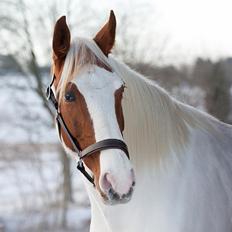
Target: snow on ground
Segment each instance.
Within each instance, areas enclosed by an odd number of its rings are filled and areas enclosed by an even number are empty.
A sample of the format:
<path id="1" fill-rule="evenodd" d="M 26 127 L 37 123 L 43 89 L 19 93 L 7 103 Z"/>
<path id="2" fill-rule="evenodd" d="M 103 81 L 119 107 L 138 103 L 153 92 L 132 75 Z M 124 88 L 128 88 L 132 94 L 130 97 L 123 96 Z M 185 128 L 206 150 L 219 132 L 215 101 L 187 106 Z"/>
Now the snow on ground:
<path id="1" fill-rule="evenodd" d="M 72 174 L 72 179 L 74 190 L 74 203 L 68 205 L 67 212 L 67 229 L 63 230 L 60 227 L 63 211 L 60 204 L 61 196 L 60 188 L 61 184 L 62 171 L 58 154 L 55 149 L 49 152 L 43 151 L 39 153 L 32 154 L 32 157 L 21 159 L 17 158 L 17 153 L 14 154 L 16 158 L 7 159 L 4 155 L 0 156 L 0 165 L 1 169 L 0 182 L 0 223 L 4 224 L 6 232 L 33 231 L 78 231 L 83 232 L 87 230 L 90 222 L 90 212 L 88 199 L 79 174 L 75 167 L 74 161 L 71 166 Z"/>

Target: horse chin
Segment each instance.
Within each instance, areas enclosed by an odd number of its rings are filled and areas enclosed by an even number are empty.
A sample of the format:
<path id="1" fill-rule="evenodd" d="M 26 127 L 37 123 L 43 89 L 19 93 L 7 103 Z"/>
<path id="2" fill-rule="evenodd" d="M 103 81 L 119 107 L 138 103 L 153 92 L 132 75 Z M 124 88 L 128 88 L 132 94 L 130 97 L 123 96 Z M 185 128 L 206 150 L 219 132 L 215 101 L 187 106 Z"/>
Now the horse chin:
<path id="1" fill-rule="evenodd" d="M 111 192 L 106 193 L 108 194 L 102 193 L 100 190 L 100 197 L 102 202 L 106 205 L 111 205 L 111 206 L 115 205 L 124 204 L 128 203 L 131 199 L 133 194 L 133 188 L 131 188 L 129 192 L 127 193 L 129 194 L 125 194 L 121 197 L 118 195 L 114 193 L 113 195 Z"/>
<path id="2" fill-rule="evenodd" d="M 107 205 L 111 205 L 111 206 L 115 205 L 124 204 L 128 203 L 131 199 L 130 197 L 129 199 L 125 199 L 115 200 L 108 200 L 107 202 L 103 202 Z"/>
<path id="3" fill-rule="evenodd" d="M 108 199 L 102 198 L 102 202 L 106 205 L 113 206 L 115 205 L 124 204 L 128 203 L 131 199 L 132 198 L 122 199 L 116 200 L 112 199 Z"/>

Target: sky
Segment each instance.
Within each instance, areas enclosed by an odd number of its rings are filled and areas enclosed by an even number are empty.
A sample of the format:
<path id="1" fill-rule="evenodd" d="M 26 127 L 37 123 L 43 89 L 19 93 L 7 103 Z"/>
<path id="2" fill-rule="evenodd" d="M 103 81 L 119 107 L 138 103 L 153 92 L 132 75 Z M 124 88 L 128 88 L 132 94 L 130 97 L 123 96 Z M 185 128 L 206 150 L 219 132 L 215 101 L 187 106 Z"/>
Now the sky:
<path id="1" fill-rule="evenodd" d="M 87 25 L 80 20 L 83 15 L 90 15 L 94 25 L 92 28 L 87 28 L 88 33 L 79 36 L 93 36 L 107 20 L 109 15 L 109 11 L 113 9 L 116 15 L 117 21 L 117 32 L 124 26 L 129 28 L 129 25 L 125 26 L 125 22 L 121 20 L 125 14 L 131 21 L 135 20 L 136 22 L 132 27 L 135 35 L 142 34 L 139 32 L 146 32 L 143 37 L 139 42 L 139 46 L 146 49 L 146 55 L 155 56 L 154 60 L 164 64 L 176 64 L 189 63 L 193 62 L 196 57 L 210 58 L 214 60 L 227 57 L 232 57 L 232 0 L 91 0 L 87 1 L 79 0 L 57 0 L 57 5 L 61 9 L 59 15 L 67 14 L 65 5 L 72 1 L 77 5 L 71 9 L 75 13 L 73 19 L 67 18 L 68 23 L 71 21 L 76 22 L 77 26 L 76 31 L 80 33 L 80 25 Z M 44 57 L 40 44 L 42 40 L 38 36 L 38 40 L 35 45 L 41 58 L 41 63 L 47 63 L 47 53 Z M 39 8 L 34 1 L 28 0 L 23 0 L 34 6 L 36 9 Z M 43 6 L 47 6 L 47 0 L 41 0 L 39 1 Z M 46 44 L 48 38 L 44 36 Z M 117 36 L 116 41 L 120 39 L 120 36 Z M 84 4 L 86 8 L 82 8 Z"/>
<path id="2" fill-rule="evenodd" d="M 232 1 L 226 0 L 177 0 L 173 1 L 169 0 L 157 0 L 155 4 L 161 13 L 162 30 L 169 33 L 173 51 L 180 51 L 191 56 L 200 56 L 217 58 L 219 57 L 232 56 Z"/>
<path id="3" fill-rule="evenodd" d="M 179 63 L 190 62 L 197 56 L 208 57 L 215 59 L 232 56 L 232 0 L 152 0 L 148 1 L 144 0 L 125 1 L 117 0 L 106 1 L 102 0 L 102 4 L 108 9 L 115 9 L 119 13 L 123 10 L 128 9 L 129 12 L 139 5 L 149 5 L 149 11 L 145 17 L 150 18 L 150 24 L 142 25 L 143 29 L 147 29 L 157 27 L 155 31 L 160 36 L 167 39 L 166 46 L 163 55 L 166 62 L 175 62 Z M 98 6 L 99 8 L 103 5 Z"/>

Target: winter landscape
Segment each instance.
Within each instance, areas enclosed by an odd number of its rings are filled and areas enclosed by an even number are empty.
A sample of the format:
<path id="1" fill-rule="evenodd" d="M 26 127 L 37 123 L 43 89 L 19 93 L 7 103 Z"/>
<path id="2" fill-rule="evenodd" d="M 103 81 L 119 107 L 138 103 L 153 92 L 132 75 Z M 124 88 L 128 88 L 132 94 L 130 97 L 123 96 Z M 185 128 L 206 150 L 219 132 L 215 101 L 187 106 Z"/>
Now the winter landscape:
<path id="1" fill-rule="evenodd" d="M 144 27 L 144 32 L 137 38 L 138 32 L 132 28 L 137 28 L 143 24 L 151 25 L 153 18 L 149 1 L 135 1 L 131 18 L 128 12 L 131 0 L 126 3 L 123 11 L 119 1 L 113 1 L 112 5 L 103 0 L 103 9 L 99 10 L 95 0 L 91 8 L 85 3 L 78 1 L 45 1 L 41 0 L 37 3 L 26 0 L 14 0 L 0 2 L 0 17 L 1 21 L 0 34 L 0 140 L 0 232 L 88 232 L 91 219 L 90 204 L 82 181 L 82 177 L 77 170 L 75 160 L 67 156 L 60 145 L 53 117 L 54 111 L 47 102 L 45 96 L 46 87 L 51 79 L 50 67 L 51 61 L 51 42 L 53 27 L 58 16 L 66 13 L 69 17 L 69 21 L 74 33 L 78 34 L 75 26 L 79 27 L 79 32 L 88 35 L 96 31 L 96 24 L 104 22 L 109 9 L 115 7 L 118 11 L 119 25 L 118 38 L 113 54 L 134 69 L 160 85 L 181 101 L 208 112 L 226 123 L 232 123 L 232 53 L 209 56 L 210 52 L 206 54 L 202 53 L 192 55 L 190 60 L 186 58 L 191 52 L 184 55 L 177 53 L 177 57 L 173 56 L 173 50 L 169 53 L 169 44 L 172 44 L 172 38 L 166 40 L 166 35 L 160 34 L 150 26 Z M 149 43 L 153 52 L 148 56 L 146 50 Z M 150 32 L 154 36 L 148 36 Z M 177 62 L 180 56 L 183 57 Z"/>

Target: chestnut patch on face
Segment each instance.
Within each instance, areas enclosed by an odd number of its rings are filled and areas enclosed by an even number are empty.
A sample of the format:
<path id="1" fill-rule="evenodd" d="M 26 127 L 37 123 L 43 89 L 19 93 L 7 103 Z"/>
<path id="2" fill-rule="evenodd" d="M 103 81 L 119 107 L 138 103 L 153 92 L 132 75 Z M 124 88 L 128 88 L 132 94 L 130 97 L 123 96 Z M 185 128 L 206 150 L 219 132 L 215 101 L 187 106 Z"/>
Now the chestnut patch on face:
<path id="1" fill-rule="evenodd" d="M 65 122 L 69 130 L 72 135 L 77 141 L 81 150 L 84 149 L 92 144 L 96 143 L 93 127 L 92 121 L 88 111 L 88 109 L 84 98 L 74 83 L 69 83 L 66 88 L 64 96 L 60 104 L 60 111 Z M 100 172 L 100 164 L 99 157 L 100 153 L 98 152 L 93 155 L 85 157 L 84 161 L 88 168 L 93 172 L 96 186 L 98 187 L 99 178 Z M 72 150 L 74 150 L 72 145 L 68 137 L 61 127 L 61 135 L 66 146 Z"/>
<path id="2" fill-rule="evenodd" d="M 74 83 L 69 83 L 66 88 L 64 96 L 60 104 L 60 111 L 63 117 L 66 124 L 74 138 L 77 140 L 80 146 L 80 149 L 84 149 L 88 146 L 94 143 L 95 143 L 94 133 L 92 123 L 87 107 L 85 100 L 83 96 L 78 89 Z M 62 133 L 63 138 L 65 138 L 65 133 Z M 68 140 L 67 140 L 66 144 L 70 144 Z"/>

